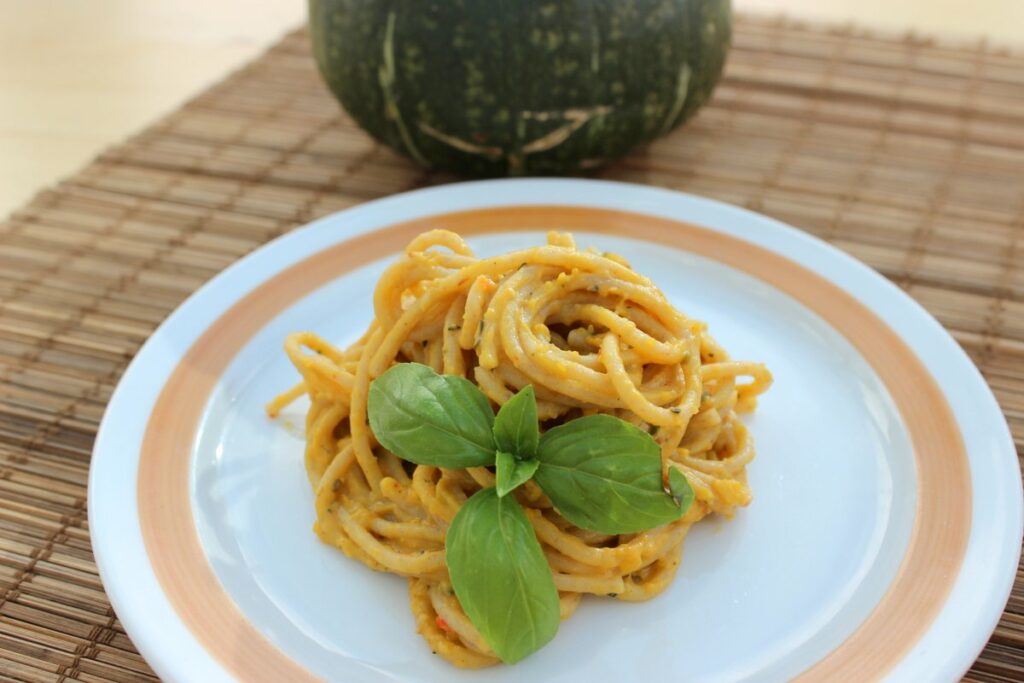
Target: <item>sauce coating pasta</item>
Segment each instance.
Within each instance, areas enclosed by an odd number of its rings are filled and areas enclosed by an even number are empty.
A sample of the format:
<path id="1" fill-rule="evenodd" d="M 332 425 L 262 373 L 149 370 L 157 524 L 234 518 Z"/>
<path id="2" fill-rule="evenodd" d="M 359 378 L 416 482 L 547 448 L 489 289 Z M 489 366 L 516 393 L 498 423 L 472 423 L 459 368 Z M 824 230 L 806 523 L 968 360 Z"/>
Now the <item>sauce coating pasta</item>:
<path id="1" fill-rule="evenodd" d="M 563 620 L 573 612 L 584 593 L 640 602 L 666 589 L 678 567 L 689 526 L 712 513 L 728 516 L 751 500 L 744 469 L 754 456 L 753 442 L 738 414 L 754 409 L 757 396 L 771 385 L 771 373 L 760 363 L 733 361 L 707 332 L 706 326 L 679 313 L 656 287 L 618 256 L 578 249 L 571 235 L 550 232 L 547 245 L 480 260 L 456 233 L 436 229 L 418 236 L 380 279 L 374 295 L 375 320 L 356 343 L 340 350 L 309 331 L 290 334 L 284 348 L 303 380 L 266 407 L 271 417 L 303 394 L 307 395 L 305 466 L 315 495 L 315 531 L 322 540 L 374 569 L 407 577 L 417 628 L 434 651 L 460 667 L 482 667 L 500 662 L 460 608 L 448 578 L 444 550 L 445 532 L 459 508 L 476 490 L 495 485 L 491 468 L 450 469 L 406 463 L 379 445 L 366 421 L 369 383 L 396 362 L 419 362 L 441 373 L 464 376 L 477 384 L 495 405 L 501 405 L 526 384 L 534 385 L 542 430 L 584 415 L 607 412 L 649 432 L 661 448 L 663 471 L 675 467 L 685 474 L 697 498 L 682 519 L 642 533 L 609 536 L 576 528 L 560 516 L 533 480 L 513 492 L 527 514 L 554 575 Z"/>

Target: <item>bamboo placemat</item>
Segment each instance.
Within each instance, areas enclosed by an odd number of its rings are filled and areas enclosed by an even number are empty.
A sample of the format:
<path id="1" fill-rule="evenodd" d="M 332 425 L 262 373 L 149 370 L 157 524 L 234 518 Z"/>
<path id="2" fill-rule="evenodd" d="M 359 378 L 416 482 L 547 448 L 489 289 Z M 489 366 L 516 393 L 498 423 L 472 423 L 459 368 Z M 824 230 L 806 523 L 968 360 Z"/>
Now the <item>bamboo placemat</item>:
<path id="1" fill-rule="evenodd" d="M 85 506 L 90 449 L 105 405 L 125 365 L 162 319 L 200 284 L 256 246 L 314 218 L 370 199 L 452 179 L 426 172 L 372 142 L 341 114 L 314 71 L 306 33 L 298 30 L 253 63 L 32 202 L 0 226 L 0 681 L 151 680 L 153 675 L 127 638 L 106 599 L 91 555 Z M 602 177 L 654 184 L 713 197 L 764 212 L 818 235 L 875 267 L 914 296 L 947 327 L 980 367 L 1009 419 L 1018 450 L 1024 445 L 1024 199 L 1024 57 L 985 45 L 947 45 L 913 36 L 883 37 L 848 28 L 826 30 L 781 20 L 741 17 L 725 80 L 709 106 L 684 129 L 598 174 Z M 977 681 L 1024 681 L 1024 575 L 1021 571 L 1001 624 L 968 678 Z"/>

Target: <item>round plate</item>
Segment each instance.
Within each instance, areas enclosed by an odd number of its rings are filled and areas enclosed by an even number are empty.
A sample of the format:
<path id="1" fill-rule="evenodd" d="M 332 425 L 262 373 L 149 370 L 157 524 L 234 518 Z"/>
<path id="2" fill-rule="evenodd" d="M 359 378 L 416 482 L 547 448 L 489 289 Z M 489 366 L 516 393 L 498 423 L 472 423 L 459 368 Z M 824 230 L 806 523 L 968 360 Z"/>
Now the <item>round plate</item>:
<path id="1" fill-rule="evenodd" d="M 395 196 L 324 218 L 260 248 L 213 279 L 172 314 L 138 353 L 112 397 L 96 443 L 89 484 L 90 527 L 96 559 L 111 602 L 135 644 L 160 676 L 182 680 L 506 681 L 741 680 L 953 680 L 969 667 L 995 626 L 1012 586 L 1022 536 L 1022 494 L 1016 455 L 1005 421 L 981 376 L 952 338 L 914 301 L 873 271 L 824 243 L 766 217 L 704 199 L 641 186 L 582 180 L 515 180 L 452 185 Z M 547 647 L 515 666 L 461 672 L 434 655 L 416 633 L 403 578 L 373 572 L 315 539 L 312 496 L 302 463 L 303 403 L 273 422 L 265 417 L 262 405 L 297 379 L 281 348 L 286 333 L 309 328 L 342 346 L 355 339 L 370 322 L 372 289 L 382 270 L 415 234 L 434 226 L 458 230 L 483 256 L 543 243 L 547 229 L 571 230 L 581 245 L 617 252 L 656 282 L 679 309 L 702 320 L 734 357 L 766 362 L 777 380 L 749 421 L 758 449 L 748 474 L 755 501 L 729 521 L 712 518 L 690 532 L 679 576 L 665 593 L 641 605 L 588 597 Z"/>

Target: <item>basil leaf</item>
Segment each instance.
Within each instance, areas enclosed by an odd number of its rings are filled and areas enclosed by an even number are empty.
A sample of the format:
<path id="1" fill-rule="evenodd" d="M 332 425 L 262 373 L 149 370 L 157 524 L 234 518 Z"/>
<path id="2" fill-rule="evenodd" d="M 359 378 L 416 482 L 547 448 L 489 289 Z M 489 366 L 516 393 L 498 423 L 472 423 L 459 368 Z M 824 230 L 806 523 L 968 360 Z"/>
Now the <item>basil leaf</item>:
<path id="1" fill-rule="evenodd" d="M 540 463 L 535 459 L 519 460 L 509 453 L 499 450 L 496 454 L 496 489 L 499 497 L 503 497 L 516 488 L 530 479 L 534 475 Z"/>
<path id="2" fill-rule="evenodd" d="M 507 401 L 499 410 L 494 423 L 494 436 L 498 450 L 507 452 L 521 459 L 531 458 L 535 456 L 539 440 L 538 415 L 533 385 L 527 385 Z"/>
<path id="3" fill-rule="evenodd" d="M 478 491 L 459 509 L 446 535 L 446 560 L 453 588 L 462 608 L 484 639 L 504 662 L 511 664 L 541 648 L 555 636 L 560 622 L 559 599 L 550 568 L 526 515 L 513 496 L 499 497 L 494 487 Z"/>
<path id="4" fill-rule="evenodd" d="M 682 514 L 686 513 L 692 504 L 695 498 L 695 493 L 690 485 L 686 476 L 676 468 L 672 467 L 669 473 L 669 487 L 670 493 L 674 501 L 682 510 Z"/>
<path id="5" fill-rule="evenodd" d="M 375 436 L 382 445 L 403 459 L 419 464 L 456 468 L 490 465 L 494 462 L 493 413 L 487 398 L 474 384 L 461 377 L 438 374 L 427 366 L 415 363 L 398 363 L 371 382 L 368 399 L 369 422 Z"/>
<path id="6" fill-rule="evenodd" d="M 677 505 L 676 500 L 663 490 L 660 448 L 649 434 L 624 421 L 609 415 L 594 415 L 573 420 L 548 431 L 541 438 L 538 450 L 539 467 L 534 477 L 559 513 L 576 526 L 601 533 L 616 534 L 641 532 L 675 520 L 684 514 L 692 501 L 692 490 L 686 498 L 685 489 L 689 487 L 684 475 L 673 468 L 669 483 L 684 495 L 678 496 L 685 505 Z"/>

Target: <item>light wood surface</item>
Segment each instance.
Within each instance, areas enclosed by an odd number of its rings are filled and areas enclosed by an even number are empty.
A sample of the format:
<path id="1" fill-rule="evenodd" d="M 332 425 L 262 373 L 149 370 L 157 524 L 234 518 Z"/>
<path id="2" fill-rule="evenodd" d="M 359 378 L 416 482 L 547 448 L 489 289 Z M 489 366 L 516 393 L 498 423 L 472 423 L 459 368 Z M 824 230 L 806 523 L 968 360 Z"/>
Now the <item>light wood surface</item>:
<path id="1" fill-rule="evenodd" d="M 10 212 L 45 186 L 74 171 L 106 147 L 136 131 L 260 52 L 276 38 L 305 19 L 305 0 L 15 0 L 0 0 L 0 216 Z M 969 37 L 987 35 L 999 42 L 1024 42 L 1024 0 L 733 0 L 737 10 L 778 13 L 824 21 L 854 21 L 864 26 Z"/>
<path id="2" fill-rule="evenodd" d="M 733 0 L 734 7 L 740 11 L 771 13 L 784 13 L 790 17 L 823 22 L 854 22 L 861 26 L 899 32 L 910 31 L 919 34 L 937 35 L 946 38 L 963 38 L 968 39 L 985 37 L 1000 44 L 1024 44 L 1024 3 L 1020 0 Z"/>
<path id="3" fill-rule="evenodd" d="M 0 0 L 0 216 L 18 207 L 44 186 L 76 170 L 105 148 L 180 105 L 187 98 L 223 77 L 225 73 L 250 59 L 305 18 L 305 0 L 11 0 Z"/>

